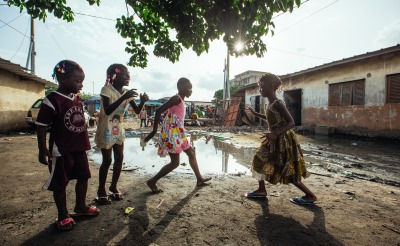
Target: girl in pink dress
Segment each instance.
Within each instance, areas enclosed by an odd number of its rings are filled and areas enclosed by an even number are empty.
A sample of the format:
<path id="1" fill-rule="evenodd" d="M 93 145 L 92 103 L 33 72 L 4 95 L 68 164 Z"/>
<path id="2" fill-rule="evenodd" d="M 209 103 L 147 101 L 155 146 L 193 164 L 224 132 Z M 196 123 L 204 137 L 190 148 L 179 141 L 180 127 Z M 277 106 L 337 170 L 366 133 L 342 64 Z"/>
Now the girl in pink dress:
<path id="1" fill-rule="evenodd" d="M 212 178 L 203 178 L 200 173 L 196 157 L 195 150 L 190 145 L 185 133 L 184 126 L 185 105 L 184 100 L 185 97 L 189 97 L 192 93 L 192 83 L 186 78 L 180 78 L 177 83 L 178 94 L 170 98 L 167 102 L 157 109 L 154 120 L 153 131 L 149 133 L 141 143 L 143 147 L 157 132 L 157 130 L 160 120 L 161 114 L 166 111 L 168 111 L 161 125 L 161 138 L 158 144 L 158 153 L 161 157 L 165 157 L 168 152 L 171 159 L 171 162 L 167 164 L 153 177 L 147 181 L 147 185 L 149 186 L 153 193 L 159 193 L 164 191 L 157 186 L 157 181 L 178 167 L 180 162 L 180 154 L 183 150 L 188 156 L 190 165 L 197 179 L 197 186 L 201 186 Z"/>

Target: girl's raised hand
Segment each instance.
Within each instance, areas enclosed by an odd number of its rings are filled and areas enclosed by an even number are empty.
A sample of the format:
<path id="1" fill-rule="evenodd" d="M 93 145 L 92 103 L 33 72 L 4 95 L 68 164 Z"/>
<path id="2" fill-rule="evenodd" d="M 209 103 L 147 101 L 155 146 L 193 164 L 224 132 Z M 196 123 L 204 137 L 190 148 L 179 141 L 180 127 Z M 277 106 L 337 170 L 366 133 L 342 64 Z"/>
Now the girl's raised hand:
<path id="1" fill-rule="evenodd" d="M 137 94 L 136 89 L 131 89 L 127 91 L 123 96 L 126 100 L 127 99 L 129 98 L 138 96 L 138 92 Z"/>
<path id="2" fill-rule="evenodd" d="M 264 145 L 265 143 L 272 144 L 273 141 L 277 139 L 277 136 L 275 132 L 271 132 L 273 133 L 267 133 L 263 136 L 260 138 L 266 138 L 263 141 Z"/>
<path id="3" fill-rule="evenodd" d="M 140 95 L 140 101 L 144 103 L 145 102 L 149 100 L 149 98 L 147 94 L 145 93 L 141 94 Z"/>

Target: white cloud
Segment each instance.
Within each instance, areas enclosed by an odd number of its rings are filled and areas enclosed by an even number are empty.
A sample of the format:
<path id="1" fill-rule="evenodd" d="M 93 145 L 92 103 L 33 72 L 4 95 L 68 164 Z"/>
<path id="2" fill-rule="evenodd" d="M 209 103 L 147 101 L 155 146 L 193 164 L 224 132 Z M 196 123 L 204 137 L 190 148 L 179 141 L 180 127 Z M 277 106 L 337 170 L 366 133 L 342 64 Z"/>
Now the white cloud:
<path id="1" fill-rule="evenodd" d="M 385 47 L 392 46 L 398 44 L 400 44 L 400 20 L 398 20 L 393 22 L 386 25 L 381 32 L 379 32 L 375 40 L 376 43 L 383 48 Z"/>

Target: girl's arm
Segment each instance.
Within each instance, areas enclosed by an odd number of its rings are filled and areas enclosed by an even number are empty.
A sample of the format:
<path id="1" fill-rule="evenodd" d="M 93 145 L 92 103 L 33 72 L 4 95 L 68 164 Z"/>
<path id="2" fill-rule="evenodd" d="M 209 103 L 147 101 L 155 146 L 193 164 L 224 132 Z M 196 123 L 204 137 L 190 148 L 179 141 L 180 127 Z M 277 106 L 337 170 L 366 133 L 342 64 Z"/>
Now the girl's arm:
<path id="1" fill-rule="evenodd" d="M 50 163 L 48 162 L 51 158 L 51 155 L 47 147 L 46 142 L 46 134 L 47 130 L 45 126 L 41 126 L 37 125 L 37 139 L 38 143 L 39 155 L 38 153 L 39 162 L 43 164 L 47 165 Z"/>
<path id="2" fill-rule="evenodd" d="M 248 110 L 254 115 L 257 117 L 258 117 L 265 120 L 266 118 L 266 116 L 262 114 L 255 112 L 251 107 L 247 107 L 247 111 Z"/>
<path id="3" fill-rule="evenodd" d="M 153 130 L 145 137 L 144 141 L 147 142 L 157 133 L 158 125 L 160 121 L 161 114 L 170 108 L 180 103 L 181 98 L 177 95 L 176 95 L 172 97 L 165 103 L 157 109 L 155 115 L 153 125 Z"/>
<path id="4" fill-rule="evenodd" d="M 146 101 L 150 100 L 149 99 L 148 95 L 145 92 L 144 94 L 140 94 L 140 102 L 139 107 L 136 103 L 135 100 L 131 100 L 130 103 L 130 104 L 132 107 L 135 113 L 138 114 L 140 113 Z"/>
<path id="5" fill-rule="evenodd" d="M 116 110 L 123 101 L 129 98 L 134 97 L 138 95 L 136 91 L 133 91 L 136 89 L 131 89 L 133 90 L 129 90 L 121 96 L 118 100 L 111 104 L 110 103 L 110 98 L 107 97 L 102 95 L 101 97 L 102 99 L 104 111 L 105 111 L 106 115 L 109 115 Z"/>

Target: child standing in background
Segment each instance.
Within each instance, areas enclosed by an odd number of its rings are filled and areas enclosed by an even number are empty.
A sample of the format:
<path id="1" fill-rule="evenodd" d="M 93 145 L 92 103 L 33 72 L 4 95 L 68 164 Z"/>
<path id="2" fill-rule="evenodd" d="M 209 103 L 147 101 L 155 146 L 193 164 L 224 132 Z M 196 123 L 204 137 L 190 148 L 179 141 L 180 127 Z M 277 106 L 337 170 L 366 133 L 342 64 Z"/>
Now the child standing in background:
<path id="1" fill-rule="evenodd" d="M 171 159 L 171 162 L 163 167 L 156 175 L 147 181 L 147 184 L 153 193 L 159 193 L 164 191 L 157 186 L 157 181 L 178 167 L 180 163 L 180 153 L 185 152 L 188 156 L 190 165 L 197 179 L 197 186 L 203 185 L 212 178 L 203 178 L 199 170 L 195 150 L 191 147 L 185 134 L 184 125 L 185 108 L 184 97 L 190 97 L 192 93 L 192 84 L 187 78 L 180 78 L 177 83 L 178 93 L 177 95 L 171 97 L 166 103 L 159 107 L 156 111 L 153 130 L 141 143 L 143 148 L 149 140 L 157 133 L 158 125 L 160 121 L 161 115 L 164 111 L 167 111 L 161 126 L 161 138 L 158 144 L 158 153 L 161 157 L 165 157 L 168 152 Z"/>
<path id="2" fill-rule="evenodd" d="M 146 93 L 140 95 L 140 105 L 136 105 L 134 98 L 138 95 L 134 88 L 129 90 L 122 88 L 128 86 L 130 81 L 130 75 L 128 70 L 123 64 L 112 64 L 107 70 L 107 79 L 106 84 L 101 91 L 101 98 L 100 115 L 95 138 L 95 142 L 98 148 L 100 148 L 102 153 L 102 163 L 99 172 L 99 187 L 97 193 L 98 197 L 94 200 L 102 205 L 111 203 L 110 197 L 115 200 L 119 200 L 123 199 L 122 192 L 118 189 L 117 184 L 122 169 L 125 132 L 123 121 L 123 117 L 128 103 L 131 105 L 135 113 L 140 114 L 145 102 L 149 100 Z M 113 174 L 111 184 L 109 188 L 108 195 L 105 187 L 108 171 L 112 161 L 112 152 L 114 152 Z"/>
<path id="3" fill-rule="evenodd" d="M 291 183 L 305 193 L 305 196 L 290 199 L 291 202 L 300 205 L 313 205 L 317 198 L 301 181 L 302 177 L 305 178 L 311 174 L 306 170 L 305 163 L 300 146 L 295 133 L 292 129 L 294 126 L 294 122 L 283 101 L 278 99 L 276 95 L 277 90 L 282 86 L 282 82 L 278 76 L 268 73 L 260 78 L 259 84 L 261 96 L 267 97 L 269 102 L 265 109 L 266 115 L 259 114 L 250 107 L 248 109 L 252 114 L 267 121 L 269 131 L 261 138 L 265 138 L 262 144 L 257 151 L 253 158 L 253 162 L 252 166 L 253 172 L 253 176 L 257 178 L 259 182 L 259 188 L 252 192 L 246 194 L 247 198 L 267 197 L 267 192 L 265 186 L 265 180 L 272 184 L 282 183 L 285 184 Z"/>
<path id="4" fill-rule="evenodd" d="M 145 108 L 143 106 L 143 108 L 140 113 L 139 115 L 141 123 L 140 122 L 140 126 L 141 128 L 144 123 L 144 127 L 147 127 L 147 121 L 146 123 L 147 117 L 147 112 Z"/>
<path id="5" fill-rule="evenodd" d="M 76 95 L 82 88 L 85 75 L 82 69 L 77 63 L 67 60 L 63 60 L 58 63 L 53 71 L 53 78 L 56 78 L 59 85 L 58 89 L 45 97 L 42 104 L 36 121 L 37 127 L 37 134 L 39 153 L 39 162 L 48 166 L 51 174 L 43 188 L 53 191 L 53 195 L 58 212 L 58 217 L 56 221 L 57 230 L 72 230 L 76 223 L 69 215 L 66 203 L 66 187 L 70 180 L 77 179 L 75 189 L 76 195 L 75 212 L 74 216 L 85 215 L 90 215 L 94 216 L 99 214 L 99 210 L 94 206 L 87 206 L 85 201 L 88 184 L 88 180 L 91 176 L 86 151 L 91 148 L 84 116 L 81 98 Z M 46 145 L 46 132 L 48 126 L 51 126 L 49 142 L 49 149 Z"/>

